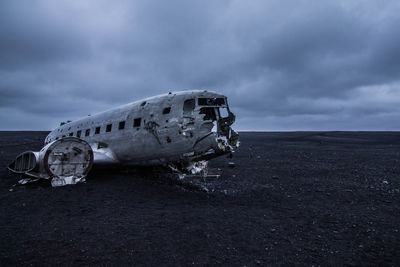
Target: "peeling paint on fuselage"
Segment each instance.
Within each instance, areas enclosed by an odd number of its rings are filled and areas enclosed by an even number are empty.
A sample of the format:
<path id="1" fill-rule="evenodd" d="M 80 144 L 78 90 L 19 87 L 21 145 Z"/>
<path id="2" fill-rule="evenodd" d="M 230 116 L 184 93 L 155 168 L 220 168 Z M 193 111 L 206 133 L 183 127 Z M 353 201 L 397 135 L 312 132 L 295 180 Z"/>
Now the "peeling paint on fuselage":
<path id="1" fill-rule="evenodd" d="M 45 142 L 47 143 L 64 136 L 76 136 L 88 142 L 94 151 L 94 163 L 113 164 L 117 163 L 127 165 L 148 165 L 187 164 L 194 161 L 205 160 L 224 154 L 233 152 L 238 145 L 237 133 L 233 131 L 230 127 L 234 120 L 234 115 L 230 112 L 225 96 L 213 92 L 195 90 L 171 93 L 153 97 L 138 101 L 97 114 L 64 124 L 53 131 L 48 135 Z M 224 103 L 214 104 L 212 101 L 205 107 L 215 109 L 216 119 L 204 120 L 205 114 L 200 114 L 200 109 L 206 106 L 199 104 L 198 98 L 217 99 L 224 99 Z M 226 108 L 232 117 L 227 127 L 222 125 L 223 119 L 219 117 L 219 108 Z M 184 101 L 194 99 L 195 104 L 193 110 L 184 110 Z M 134 128 L 134 120 L 140 118 L 140 126 Z M 106 129 L 108 124 L 112 124 L 112 129 L 108 133 Z M 91 129 L 89 136 L 85 136 L 87 129 Z M 100 127 L 100 132 L 96 133 L 96 127 Z M 124 127 L 119 129 L 123 121 Z M 214 131 L 216 123 L 218 130 Z M 221 125 L 217 122 L 221 121 Z"/>

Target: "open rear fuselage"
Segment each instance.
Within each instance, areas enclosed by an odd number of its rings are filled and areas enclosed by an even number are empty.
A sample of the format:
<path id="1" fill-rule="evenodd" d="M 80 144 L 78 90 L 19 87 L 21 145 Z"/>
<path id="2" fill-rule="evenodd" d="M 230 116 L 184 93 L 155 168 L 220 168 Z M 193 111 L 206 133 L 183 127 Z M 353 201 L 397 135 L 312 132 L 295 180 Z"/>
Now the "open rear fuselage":
<path id="1" fill-rule="evenodd" d="M 136 165 L 163 165 L 171 163 L 183 163 L 209 159 L 223 154 L 230 153 L 238 146 L 238 134 L 230 128 L 236 117 L 231 113 L 225 96 L 214 92 L 194 90 L 164 94 L 131 103 L 101 113 L 63 124 L 48 135 L 45 140 L 46 144 L 58 139 L 69 136 L 78 137 L 88 142 L 94 151 L 94 163 Z"/>

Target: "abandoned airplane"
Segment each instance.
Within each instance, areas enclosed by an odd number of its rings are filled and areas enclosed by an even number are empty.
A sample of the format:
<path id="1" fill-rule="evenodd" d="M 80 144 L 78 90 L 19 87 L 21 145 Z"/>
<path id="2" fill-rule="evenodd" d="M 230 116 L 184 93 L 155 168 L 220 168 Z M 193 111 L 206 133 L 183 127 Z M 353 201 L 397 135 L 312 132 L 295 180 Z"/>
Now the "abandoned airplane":
<path id="1" fill-rule="evenodd" d="M 232 153 L 239 145 L 238 135 L 231 127 L 235 120 L 234 114 L 230 111 L 226 96 L 214 92 L 195 90 L 164 94 L 131 103 L 101 113 L 74 121 L 63 122 L 45 138 L 45 147 L 39 152 L 28 151 L 21 154 L 7 167 L 15 173 L 24 174 L 36 179 L 40 178 L 51 179 L 53 186 L 72 184 L 83 181 L 93 164 L 116 164 L 134 166 L 153 166 L 160 165 L 182 174 L 196 174 L 205 168 L 209 159 L 222 155 Z"/>

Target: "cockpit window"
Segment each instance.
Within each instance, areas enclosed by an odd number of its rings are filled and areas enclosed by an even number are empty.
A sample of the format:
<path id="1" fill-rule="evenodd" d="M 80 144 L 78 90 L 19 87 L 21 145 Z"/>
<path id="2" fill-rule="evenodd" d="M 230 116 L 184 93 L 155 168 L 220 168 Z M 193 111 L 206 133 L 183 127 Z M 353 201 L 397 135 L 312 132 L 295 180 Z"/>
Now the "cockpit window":
<path id="1" fill-rule="evenodd" d="M 205 107 L 200 109 L 200 114 L 205 114 L 205 117 L 204 115 L 203 120 L 210 120 L 215 121 L 216 119 L 216 117 L 215 108 L 211 107 Z"/>
<path id="2" fill-rule="evenodd" d="M 225 118 L 229 117 L 228 109 L 226 108 L 219 108 L 219 115 L 221 118 Z"/>
<path id="3" fill-rule="evenodd" d="M 186 113 L 190 113 L 194 110 L 195 106 L 195 100 L 193 99 L 187 99 L 189 100 L 185 100 L 183 107 L 183 112 Z"/>
<path id="4" fill-rule="evenodd" d="M 199 98 L 198 101 L 198 105 L 205 106 L 220 106 L 225 104 L 225 99 L 223 98 Z"/>

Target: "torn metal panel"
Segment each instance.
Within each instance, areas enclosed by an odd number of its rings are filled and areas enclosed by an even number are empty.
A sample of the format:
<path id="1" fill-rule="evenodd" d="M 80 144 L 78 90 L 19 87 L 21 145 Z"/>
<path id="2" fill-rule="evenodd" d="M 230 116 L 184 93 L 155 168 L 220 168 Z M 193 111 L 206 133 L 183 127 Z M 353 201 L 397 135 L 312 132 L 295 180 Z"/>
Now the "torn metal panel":
<path id="1" fill-rule="evenodd" d="M 53 179 L 51 181 L 51 185 L 54 187 L 56 187 L 68 185 L 75 184 L 83 182 L 85 182 L 85 177 L 81 176 L 75 176 L 71 175 L 73 176 L 57 177 L 53 177 Z"/>
<path id="2" fill-rule="evenodd" d="M 161 146 L 162 144 L 158 135 L 158 132 L 157 127 L 159 127 L 159 124 L 154 121 L 148 121 L 145 126 L 144 128 L 156 138 L 157 141 Z"/>
<path id="3" fill-rule="evenodd" d="M 100 142 L 96 144 L 90 144 L 92 148 L 94 157 L 94 162 L 96 162 L 102 164 L 114 164 L 119 162 L 116 156 L 113 151 L 109 148 L 107 143 L 102 142 Z"/>

